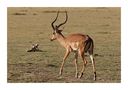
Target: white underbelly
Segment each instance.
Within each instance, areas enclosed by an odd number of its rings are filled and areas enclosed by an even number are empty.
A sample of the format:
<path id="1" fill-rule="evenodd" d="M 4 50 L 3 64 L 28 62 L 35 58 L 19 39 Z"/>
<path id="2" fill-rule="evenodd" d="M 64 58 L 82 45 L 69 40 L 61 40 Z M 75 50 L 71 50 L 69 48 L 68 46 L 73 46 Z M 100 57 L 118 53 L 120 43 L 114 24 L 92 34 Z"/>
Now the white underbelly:
<path id="1" fill-rule="evenodd" d="M 79 49 L 79 43 L 77 42 L 73 42 L 75 43 L 71 43 L 70 45 L 73 51 L 74 49 L 75 51 Z"/>
<path id="2" fill-rule="evenodd" d="M 77 48 L 72 47 L 73 51 L 77 51 L 79 49 Z"/>

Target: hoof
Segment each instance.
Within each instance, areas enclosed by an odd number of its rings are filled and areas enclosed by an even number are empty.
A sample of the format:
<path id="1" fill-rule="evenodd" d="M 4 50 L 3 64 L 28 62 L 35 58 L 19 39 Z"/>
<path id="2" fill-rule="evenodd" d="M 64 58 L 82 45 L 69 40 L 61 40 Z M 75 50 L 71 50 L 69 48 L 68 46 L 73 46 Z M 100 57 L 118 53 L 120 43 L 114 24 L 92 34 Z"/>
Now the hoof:
<path id="1" fill-rule="evenodd" d="M 83 75 L 83 73 L 81 73 L 78 78 L 80 79 Z"/>
<path id="2" fill-rule="evenodd" d="M 96 81 L 96 78 L 95 78 L 92 80 Z"/>
<path id="3" fill-rule="evenodd" d="M 94 72 L 94 76 L 93 80 L 96 81 L 96 72 Z"/>
<path id="4" fill-rule="evenodd" d="M 59 76 L 62 76 L 62 72 L 59 72 Z"/>
<path id="5" fill-rule="evenodd" d="M 75 76 L 75 78 L 78 78 L 78 73 L 76 73 Z"/>
<path id="6" fill-rule="evenodd" d="M 92 79 L 95 81 L 96 81 L 96 76 Z"/>

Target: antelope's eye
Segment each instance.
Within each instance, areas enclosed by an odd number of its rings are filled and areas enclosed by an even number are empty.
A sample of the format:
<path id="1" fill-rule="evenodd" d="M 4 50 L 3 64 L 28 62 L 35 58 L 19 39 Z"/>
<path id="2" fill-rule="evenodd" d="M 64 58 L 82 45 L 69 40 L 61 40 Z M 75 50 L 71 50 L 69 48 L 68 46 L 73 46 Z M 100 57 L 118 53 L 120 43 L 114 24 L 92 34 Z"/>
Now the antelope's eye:
<path id="1" fill-rule="evenodd" d="M 52 33 L 55 34 L 55 32 Z"/>

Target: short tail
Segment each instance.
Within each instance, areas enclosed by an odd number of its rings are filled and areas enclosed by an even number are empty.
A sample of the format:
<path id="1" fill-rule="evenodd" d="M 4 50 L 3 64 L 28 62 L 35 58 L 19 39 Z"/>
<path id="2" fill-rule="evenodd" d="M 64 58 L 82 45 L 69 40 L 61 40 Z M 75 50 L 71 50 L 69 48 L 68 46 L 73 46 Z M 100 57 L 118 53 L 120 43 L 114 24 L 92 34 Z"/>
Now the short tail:
<path id="1" fill-rule="evenodd" d="M 87 52 L 91 55 L 93 55 L 93 51 L 94 45 L 93 41 L 87 34 L 88 38 L 85 42 L 86 43 L 85 46 L 85 52 Z"/>

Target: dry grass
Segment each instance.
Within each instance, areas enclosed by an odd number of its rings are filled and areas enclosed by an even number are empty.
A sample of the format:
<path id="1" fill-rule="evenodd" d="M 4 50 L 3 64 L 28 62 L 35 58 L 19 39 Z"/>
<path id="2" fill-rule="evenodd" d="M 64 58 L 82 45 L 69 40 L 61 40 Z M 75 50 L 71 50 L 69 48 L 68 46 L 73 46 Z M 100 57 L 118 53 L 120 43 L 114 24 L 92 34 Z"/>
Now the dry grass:
<path id="1" fill-rule="evenodd" d="M 121 80 L 121 66 L 120 54 L 121 56 L 120 49 L 120 30 L 120 8 L 8 8 L 8 82 L 64 82 L 71 82 L 90 83 L 94 82 L 111 83 L 119 83 Z M 53 19 L 55 18 L 57 9 L 62 11 L 67 10 L 68 12 L 69 17 L 68 21 L 65 26 L 61 27 L 64 28 L 63 33 L 65 36 L 71 33 L 75 33 L 79 32 L 84 33 L 89 35 L 94 39 L 95 47 L 95 55 L 97 74 L 97 81 L 93 81 L 93 76 L 91 64 L 89 57 L 87 57 L 88 61 L 88 64 L 85 70 L 83 78 L 79 79 L 74 78 L 75 70 L 75 69 L 73 61 L 73 55 L 71 54 L 69 58 L 68 58 L 64 67 L 63 77 L 58 77 L 59 68 L 62 61 L 62 58 L 64 54 L 65 49 L 61 47 L 58 42 L 50 42 L 49 38 L 52 32 L 52 29 L 50 25 Z M 40 44 L 39 48 L 43 50 L 43 52 L 26 52 L 30 47 L 32 43 L 38 43 Z M 64 20 L 64 14 L 62 13 L 59 18 L 58 23 Z M 81 61 L 82 61 L 79 57 L 78 63 L 79 61 L 79 71 L 81 68 Z"/>

